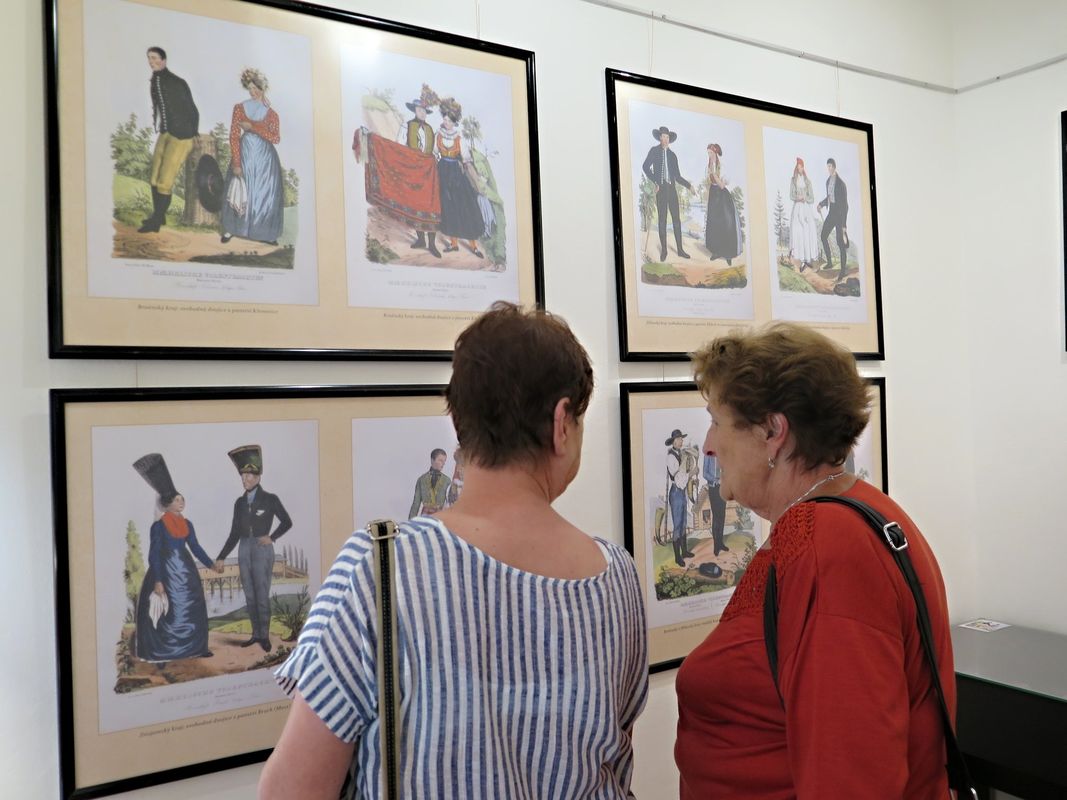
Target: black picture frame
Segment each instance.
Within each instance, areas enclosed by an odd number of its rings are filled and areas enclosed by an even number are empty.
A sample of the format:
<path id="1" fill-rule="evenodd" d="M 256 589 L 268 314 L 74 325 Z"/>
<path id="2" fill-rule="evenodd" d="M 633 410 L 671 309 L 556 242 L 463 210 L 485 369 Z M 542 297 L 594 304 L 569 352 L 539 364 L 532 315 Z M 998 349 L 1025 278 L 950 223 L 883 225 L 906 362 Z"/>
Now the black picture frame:
<path id="1" fill-rule="evenodd" d="M 443 385 L 378 385 L 354 386 L 52 389 L 49 397 L 53 500 L 57 673 L 61 797 L 70 800 L 105 796 L 260 762 L 269 755 L 287 714 L 288 699 L 264 698 L 256 677 L 243 689 L 223 686 L 229 706 L 201 707 L 196 699 L 183 712 L 180 699 L 166 694 L 167 718 L 107 731 L 102 723 L 103 696 L 126 697 L 144 688 L 157 693 L 190 686 L 189 681 L 208 676 L 197 695 L 215 692 L 219 676 L 240 681 L 277 665 L 250 664 L 243 673 L 223 663 L 221 674 L 195 674 L 164 685 L 108 690 L 108 676 L 100 677 L 100 665 L 109 661 L 113 638 L 96 631 L 97 621 L 105 617 L 128 634 L 132 618 L 106 614 L 122 593 L 114 582 L 98 583 L 100 552 L 114 554 L 115 544 L 102 541 L 114 529 L 96 530 L 101 496 L 122 504 L 109 473 L 97 474 L 96 464 L 115 462 L 121 466 L 120 480 L 133 482 L 138 514 L 149 511 L 138 504 L 152 491 L 114 449 L 132 449 L 123 437 L 144 435 L 145 449 L 170 427 L 182 430 L 161 435 L 180 456 L 188 438 L 210 428 L 211 456 L 200 459 L 212 471 L 229 465 L 224 440 L 213 433 L 229 423 L 238 439 L 252 423 L 268 437 L 314 420 L 314 436 L 286 440 L 306 443 L 308 450 L 263 447 L 261 458 L 263 481 L 290 488 L 285 500 L 296 524 L 279 545 L 299 530 L 297 491 L 282 475 L 315 474 L 303 482 L 318 492 L 305 492 L 304 508 L 316 507 L 318 525 L 307 525 L 300 535 L 316 542 L 305 557 L 305 579 L 309 584 L 317 568 L 320 581 L 352 530 L 380 512 L 356 508 L 360 494 L 353 475 L 376 476 L 383 470 L 380 448 L 360 448 L 366 456 L 356 454 L 357 420 L 372 427 L 396 417 L 400 424 L 452 429 L 445 413 Z M 204 486 L 206 478 L 174 469 L 182 460 L 167 457 L 176 485 Z M 201 546 L 211 549 L 203 533 L 219 527 L 199 522 L 209 516 L 200 491 L 200 506 L 188 518 L 199 523 Z M 142 663 L 137 674 L 155 669 L 177 673 L 197 658 L 186 658 L 161 665 Z M 392 516 L 405 515 L 412 485 L 407 476 L 391 483 L 404 503 Z M 254 647 L 232 651 L 246 660 L 266 657 Z M 234 691 L 256 691 L 255 700 L 244 705 Z M 272 656 L 282 661 L 289 653 L 279 639 Z M 311 465 L 299 461 L 300 453 L 313 451 L 319 460 Z M 144 521 L 139 517 L 127 526 L 126 556 L 131 552 L 130 529 Z M 416 456 L 422 464 L 429 449 L 420 447 Z M 238 495 L 243 491 L 237 482 L 225 488 Z M 148 568 L 149 548 L 143 546 L 143 567 Z M 212 628 L 211 636 L 226 636 L 226 629 Z M 125 574 L 113 564 L 107 575 Z M 107 519 L 126 512 L 103 511 Z M 209 640 L 217 656 L 219 638 Z M 224 507 L 214 503 L 221 522 Z M 124 674 L 116 658 L 116 676 Z"/>
<path id="2" fill-rule="evenodd" d="M 1063 308 L 1064 318 L 1064 350 L 1067 351 L 1067 109 L 1060 113 L 1061 131 L 1060 145 L 1061 149 L 1061 178 L 1063 186 L 1062 198 L 1063 230 L 1065 247 L 1064 266 L 1064 304 Z"/>
<path id="3" fill-rule="evenodd" d="M 605 71 L 620 357 L 624 361 L 682 361 L 705 340 L 730 329 L 784 319 L 807 323 L 848 347 L 858 360 L 885 360 L 872 124 L 610 68 Z M 856 174 L 843 176 L 861 196 L 858 210 L 846 203 L 845 222 L 856 227 L 843 233 L 848 268 L 828 269 L 820 243 L 815 243 L 818 259 L 799 262 L 783 239 L 791 234 L 789 219 L 776 232 L 773 217 L 784 213 L 784 206 L 771 208 L 770 162 L 781 185 L 782 156 L 791 140 L 795 152 L 820 153 L 819 160 L 840 149 Z M 701 183 L 691 174 L 682 209 L 689 208 L 684 223 L 671 213 L 670 198 L 665 201 L 664 219 L 680 229 L 685 261 L 666 235 L 657 254 L 652 227 L 659 193 L 637 162 L 646 149 L 650 160 L 656 143 L 642 134 L 659 130 L 653 120 L 676 119 L 691 136 L 678 173 L 701 160 L 706 138 L 728 137 L 737 146 L 718 160 L 730 200 L 716 200 L 716 214 L 728 204 L 737 233 L 715 233 L 715 247 L 723 247 L 723 237 L 741 240 L 731 258 L 711 252 L 707 221 L 694 218 L 711 198 L 711 177 Z M 742 152 L 742 165 L 727 173 L 723 160 Z M 812 188 L 820 187 L 824 168 L 812 169 Z M 830 242 L 831 257 L 840 262 L 840 239 Z M 764 197 L 763 207 L 753 208 L 745 199 Z M 785 171 L 785 202 L 789 202 L 790 179 Z M 668 181 L 676 191 L 682 182 Z M 819 226 L 811 210 L 811 225 Z"/>
<path id="4" fill-rule="evenodd" d="M 698 460 L 707 427 L 684 430 L 674 423 L 686 416 L 692 421 L 706 416 L 705 401 L 693 381 L 620 382 L 624 545 L 635 561 L 648 615 L 650 674 L 677 668 L 692 649 L 702 641 L 715 626 L 736 584 L 730 574 L 743 571 L 755 550 L 770 533 L 769 524 L 731 502 L 726 505 L 725 516 L 734 526 L 725 533 L 730 549 L 723 557 L 713 550 L 711 558 L 701 547 L 709 538 L 710 515 L 698 524 L 696 509 L 708 501 L 707 491 L 698 481 L 691 515 L 693 532 L 686 540 L 699 559 L 714 560 L 723 571 L 723 585 L 705 594 L 695 593 L 675 597 L 689 601 L 702 597 L 705 609 L 688 610 L 684 619 L 676 614 L 668 624 L 656 624 L 674 613 L 667 609 L 660 613 L 660 602 L 670 603 L 674 596 L 661 597 L 657 584 L 657 547 L 667 548 L 655 539 L 659 532 L 659 518 L 653 508 L 664 504 L 664 497 L 646 494 L 650 474 L 644 467 L 660 463 L 644 450 L 646 443 L 655 448 L 676 429 L 684 434 L 683 450 L 692 448 Z M 872 419 L 856 450 L 867 456 L 856 472 L 862 477 L 888 493 L 888 463 L 886 445 L 886 398 L 884 377 L 864 377 L 872 392 Z M 656 431 L 646 431 L 643 422 L 646 412 L 663 415 Z M 659 489 L 657 472 L 651 483 Z M 699 460 L 693 465 L 699 474 Z M 643 533 L 638 535 L 638 519 Z"/>
<path id="5" fill-rule="evenodd" d="M 428 305 L 352 306 L 339 289 L 347 280 L 351 296 L 345 225 L 326 225 L 321 207 L 338 200 L 315 183 L 309 202 L 313 231 L 300 241 L 313 240 L 314 299 L 292 301 L 280 283 L 268 299 L 233 300 L 194 293 L 214 283 L 253 284 L 245 275 L 217 278 L 218 262 L 198 266 L 195 290 L 176 289 L 163 279 L 144 294 L 92 295 L 88 277 L 97 261 L 111 268 L 120 255 L 87 246 L 93 204 L 88 198 L 87 122 L 83 46 L 79 29 L 88 0 L 43 0 L 47 159 L 48 340 L 50 357 L 109 359 L 382 360 L 448 361 L 451 357 L 451 341 L 466 324 L 498 298 L 543 305 L 545 299 L 534 52 L 523 49 L 296 0 L 223 0 L 210 6 L 190 0 L 166 0 L 162 11 L 212 13 L 199 18 L 213 24 L 220 20 L 261 29 L 300 31 L 323 37 L 333 31 L 376 32 L 383 48 L 417 46 L 458 66 L 490 63 L 506 72 L 517 99 L 510 119 L 513 130 L 513 193 L 496 195 L 517 217 L 503 225 L 485 221 L 486 235 L 506 227 L 505 261 L 489 263 L 496 257 L 483 242 L 486 271 L 422 270 L 439 297 L 460 277 L 479 276 L 480 288 L 453 289 L 467 294 L 463 309 Z M 343 155 L 320 145 L 323 138 L 349 152 L 341 127 L 328 130 L 332 114 L 313 98 L 307 133 L 315 141 L 308 161 L 348 164 Z M 169 265 L 192 266 L 177 257 L 154 261 L 152 245 L 141 240 L 122 253 L 145 252 L 150 254 L 121 260 L 152 275 Z M 516 297 L 495 295 L 497 269 L 518 271 Z M 257 251 L 278 245 L 275 254 L 286 250 L 285 242 L 264 243 L 241 239 L 255 260 L 274 256 Z M 476 259 L 479 246 L 469 247 L 462 240 L 451 258 Z M 258 281 L 272 281 L 284 270 L 260 268 Z M 361 243 L 348 242 L 348 248 L 370 265 Z M 289 262 L 301 258 L 299 246 L 290 246 Z M 309 172 L 319 179 L 330 176 L 318 165 Z M 143 63 L 142 42 L 136 43 L 136 63 Z M 137 77 L 138 88 L 148 106 L 148 92 Z M 400 258 L 414 258 L 405 241 Z M 120 249 L 118 232 L 107 250 Z M 119 189 L 112 189 L 117 217 Z M 315 60 L 317 86 L 322 63 Z M 145 47 L 160 38 L 154 30 Z M 111 241 L 111 232 L 94 234 Z"/>

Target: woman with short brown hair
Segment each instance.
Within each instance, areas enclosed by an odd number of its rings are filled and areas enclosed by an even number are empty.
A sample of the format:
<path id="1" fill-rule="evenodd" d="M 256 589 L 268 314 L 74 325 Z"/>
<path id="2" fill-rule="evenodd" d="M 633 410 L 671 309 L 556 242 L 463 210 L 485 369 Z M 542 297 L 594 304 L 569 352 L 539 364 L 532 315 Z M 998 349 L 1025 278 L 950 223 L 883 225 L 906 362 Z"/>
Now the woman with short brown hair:
<path id="1" fill-rule="evenodd" d="M 631 731 L 647 695 L 646 628 L 634 561 L 620 546 L 587 536 L 550 506 L 576 476 L 580 463 L 584 415 L 594 385 L 589 357 L 561 318 L 500 303 L 476 321 L 457 339 L 447 399 L 465 461 L 463 490 L 454 505 L 432 516 L 419 516 L 400 527 L 396 547 L 401 750 L 399 796 L 483 800 L 503 798 L 627 798 L 633 766 Z M 356 798 L 379 797 L 378 711 L 376 707 L 373 551 L 367 532 L 353 534 L 321 591 L 292 657 L 276 674 L 283 688 L 295 697 L 290 719 L 260 781 L 261 798 L 335 798 L 349 762 L 357 760 Z"/>
<path id="2" fill-rule="evenodd" d="M 712 419 L 703 449 L 720 460 L 722 497 L 748 507 L 773 523 L 769 539 L 751 562 L 714 631 L 684 662 L 678 674 L 679 720 L 675 751 L 683 800 L 701 798 L 767 800 L 782 798 L 943 798 L 948 796 L 944 734 L 938 700 L 921 647 L 914 597 L 887 549 L 856 511 L 836 504 L 805 502 L 824 494 L 859 500 L 901 526 L 929 611 L 940 680 L 953 715 L 955 688 L 946 598 L 938 563 L 920 531 L 897 504 L 879 490 L 845 471 L 843 465 L 868 419 L 868 390 L 848 352 L 813 330 L 792 323 L 778 323 L 759 330 L 716 338 L 693 356 L 695 377 Z M 772 566 L 777 579 L 777 677 L 771 673 L 764 633 L 764 598 Z"/>

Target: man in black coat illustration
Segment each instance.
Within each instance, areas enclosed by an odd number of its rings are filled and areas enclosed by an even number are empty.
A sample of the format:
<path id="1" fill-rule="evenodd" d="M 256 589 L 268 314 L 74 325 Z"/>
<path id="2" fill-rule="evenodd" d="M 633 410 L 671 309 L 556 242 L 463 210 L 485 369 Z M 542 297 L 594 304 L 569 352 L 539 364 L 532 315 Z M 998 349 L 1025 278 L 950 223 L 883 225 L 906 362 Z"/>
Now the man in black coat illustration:
<path id="1" fill-rule="evenodd" d="M 667 255 L 666 237 L 667 211 L 671 214 L 677 252 L 680 257 L 689 259 L 689 255 L 682 246 L 682 232 L 679 205 L 676 184 L 680 184 L 688 189 L 692 189 L 691 184 L 680 175 L 677 156 L 669 147 L 677 138 L 677 133 L 669 130 L 665 125 L 652 132 L 654 138 L 658 140 L 659 144 L 651 148 L 642 165 L 642 171 L 655 186 L 660 245 L 660 261 L 666 261 Z"/>
<path id="2" fill-rule="evenodd" d="M 828 212 L 823 224 L 821 235 L 823 249 L 827 260 L 826 266 L 828 270 L 832 265 L 832 260 L 829 239 L 830 232 L 836 229 L 836 238 L 840 255 L 839 272 L 836 283 L 844 280 L 847 267 L 848 242 L 846 230 L 848 207 L 846 185 L 837 173 L 836 161 L 831 157 L 827 161 L 828 177 L 826 183 L 826 196 L 818 205 L 818 209 L 828 208 Z"/>
<path id="3" fill-rule="evenodd" d="M 264 490 L 260 485 L 263 464 L 261 448 L 257 445 L 245 445 L 232 450 L 228 454 L 240 474 L 244 492 L 235 502 L 230 534 L 216 560 L 216 567 L 221 568 L 227 555 L 237 546 L 240 577 L 252 626 L 251 638 L 240 646 L 246 647 L 258 643 L 267 653 L 272 649 L 269 627 L 271 618 L 270 593 L 274 555 L 273 543 L 292 527 L 291 519 L 278 497 Z M 279 522 L 272 532 L 275 518 Z"/>
<path id="4" fill-rule="evenodd" d="M 158 134 L 152 158 L 150 181 L 154 211 L 144 221 L 138 232 L 145 233 L 157 232 L 165 222 L 165 215 L 171 201 L 173 186 L 178 173 L 192 149 L 194 140 L 198 133 L 199 114 L 187 82 L 168 70 L 166 53 L 160 46 L 147 49 L 147 59 L 152 72 L 149 86 L 153 112 L 153 125 Z"/>

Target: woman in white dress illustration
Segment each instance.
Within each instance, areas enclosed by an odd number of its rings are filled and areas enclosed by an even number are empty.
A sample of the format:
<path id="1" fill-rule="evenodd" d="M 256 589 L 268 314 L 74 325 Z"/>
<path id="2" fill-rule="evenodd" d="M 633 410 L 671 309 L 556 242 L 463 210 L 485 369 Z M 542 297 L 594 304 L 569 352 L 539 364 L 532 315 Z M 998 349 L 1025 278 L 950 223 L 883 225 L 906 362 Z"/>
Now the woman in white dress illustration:
<path id="1" fill-rule="evenodd" d="M 812 183 L 806 172 L 803 159 L 797 157 L 790 185 L 790 198 L 793 203 L 790 221 L 790 259 L 799 264 L 801 273 L 820 256 L 819 231 L 815 213 L 814 196 Z"/>

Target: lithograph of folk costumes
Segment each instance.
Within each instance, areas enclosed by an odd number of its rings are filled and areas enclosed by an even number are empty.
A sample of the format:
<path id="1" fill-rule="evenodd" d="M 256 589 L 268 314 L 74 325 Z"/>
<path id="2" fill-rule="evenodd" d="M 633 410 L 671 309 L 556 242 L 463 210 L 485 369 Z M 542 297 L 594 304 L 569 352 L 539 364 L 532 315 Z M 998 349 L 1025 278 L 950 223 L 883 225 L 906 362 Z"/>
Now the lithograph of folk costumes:
<path id="1" fill-rule="evenodd" d="M 871 124 L 618 70 L 605 71 L 613 210 L 620 349 L 622 360 L 682 360 L 704 342 L 736 328 L 748 329 L 776 320 L 803 321 L 849 349 L 859 359 L 878 359 L 884 356 L 877 239 L 872 130 Z"/>
<path id="2" fill-rule="evenodd" d="M 768 211 L 777 224 L 769 233 L 769 245 L 774 256 L 770 275 L 774 318 L 806 322 L 864 323 L 870 320 L 868 257 L 869 237 L 861 206 L 849 209 L 848 199 L 860 197 L 861 153 L 856 143 L 766 126 L 763 132 Z"/>
<path id="3" fill-rule="evenodd" d="M 318 300 L 313 117 L 311 98 L 311 41 L 305 36 L 120 0 L 98 0 L 84 6 L 85 76 L 85 133 L 88 152 L 110 153 L 110 158 L 88 158 L 85 167 L 86 253 L 89 297 L 314 305 Z M 167 47 L 144 52 L 157 43 L 158 31 L 166 31 Z"/>
<path id="4" fill-rule="evenodd" d="M 315 422 L 287 422 L 98 426 L 92 431 L 94 450 L 93 475 L 98 634 L 101 655 L 110 652 L 110 663 L 100 676 L 100 730 L 115 731 L 165 722 L 199 708 L 206 696 L 214 709 L 237 708 L 278 699 L 272 686 L 255 673 L 283 660 L 299 632 L 300 603 L 306 607 L 320 578 L 318 533 L 317 434 Z M 237 554 L 226 551 L 234 505 L 233 496 L 242 489 L 226 451 L 254 437 L 268 454 L 266 477 L 276 489 L 282 487 L 296 526 L 289 536 L 279 542 L 267 570 L 274 575 L 265 604 L 274 653 L 242 647 L 257 625 L 249 618 L 247 588 Z M 115 581 L 125 588 L 125 607 L 117 602 L 124 592 L 113 593 Z M 171 506 L 171 494 L 180 496 L 180 507 Z M 241 686 L 241 692 L 226 692 L 224 685 Z"/>
<path id="5" fill-rule="evenodd" d="M 344 164 L 349 305 L 365 307 L 435 308 L 456 311 L 482 309 L 497 299 L 520 300 L 516 146 L 511 114 L 513 85 L 504 75 L 382 51 L 373 58 L 362 48 L 350 47 L 343 51 L 343 126 L 352 149 Z"/>
<path id="6" fill-rule="evenodd" d="M 270 671 L 290 654 L 333 557 L 356 526 L 353 514 L 402 517 L 410 504 L 413 476 L 425 471 L 431 451 L 440 450 L 441 471 L 453 475 L 457 446 L 439 386 L 332 387 L 55 390 L 52 395 L 58 658 L 63 796 L 130 789 L 200 773 L 264 759 L 281 731 L 290 702 L 278 688 Z M 352 436 L 364 422 L 385 435 L 373 441 Z M 367 504 L 364 497 L 385 498 L 396 505 Z M 259 575 L 252 549 L 267 570 Z M 382 470 L 395 459 L 398 471 Z M 399 413 L 399 425 L 384 424 Z"/>
<path id="7" fill-rule="evenodd" d="M 451 476 L 457 474 L 458 441 L 451 420 L 443 412 L 443 404 L 430 410 L 423 403 L 421 413 L 411 416 L 398 407 L 395 417 L 353 419 L 351 432 L 352 442 L 353 506 L 357 524 L 363 524 L 373 519 L 389 518 L 400 521 L 416 516 L 436 513 L 458 500 L 458 487 L 454 487 Z M 410 403 L 412 409 L 420 408 L 418 404 Z"/>
<path id="8" fill-rule="evenodd" d="M 534 305 L 544 298 L 533 52 L 312 4 L 243 0 L 57 0 L 46 5 L 45 40 L 47 51 L 49 204 L 50 353 L 58 357 L 192 358 L 245 356 L 278 359 L 382 358 L 445 360 L 458 333 L 480 312 L 498 300 Z"/>
<path id="9" fill-rule="evenodd" d="M 640 260 L 634 266 L 637 307 L 641 315 L 652 318 L 713 318 L 751 320 L 754 316 L 751 270 L 748 265 L 745 205 L 748 197 L 746 147 L 742 124 L 726 118 L 633 99 L 626 103 L 633 241 Z M 659 186 L 656 167 L 662 147 L 655 142 L 662 128 L 668 130 L 669 146 L 664 154 L 673 174 L 675 163 L 680 178 Z M 720 152 L 713 165 L 709 164 L 709 149 L 713 144 Z M 670 203 L 664 205 L 663 194 L 670 194 Z"/>

